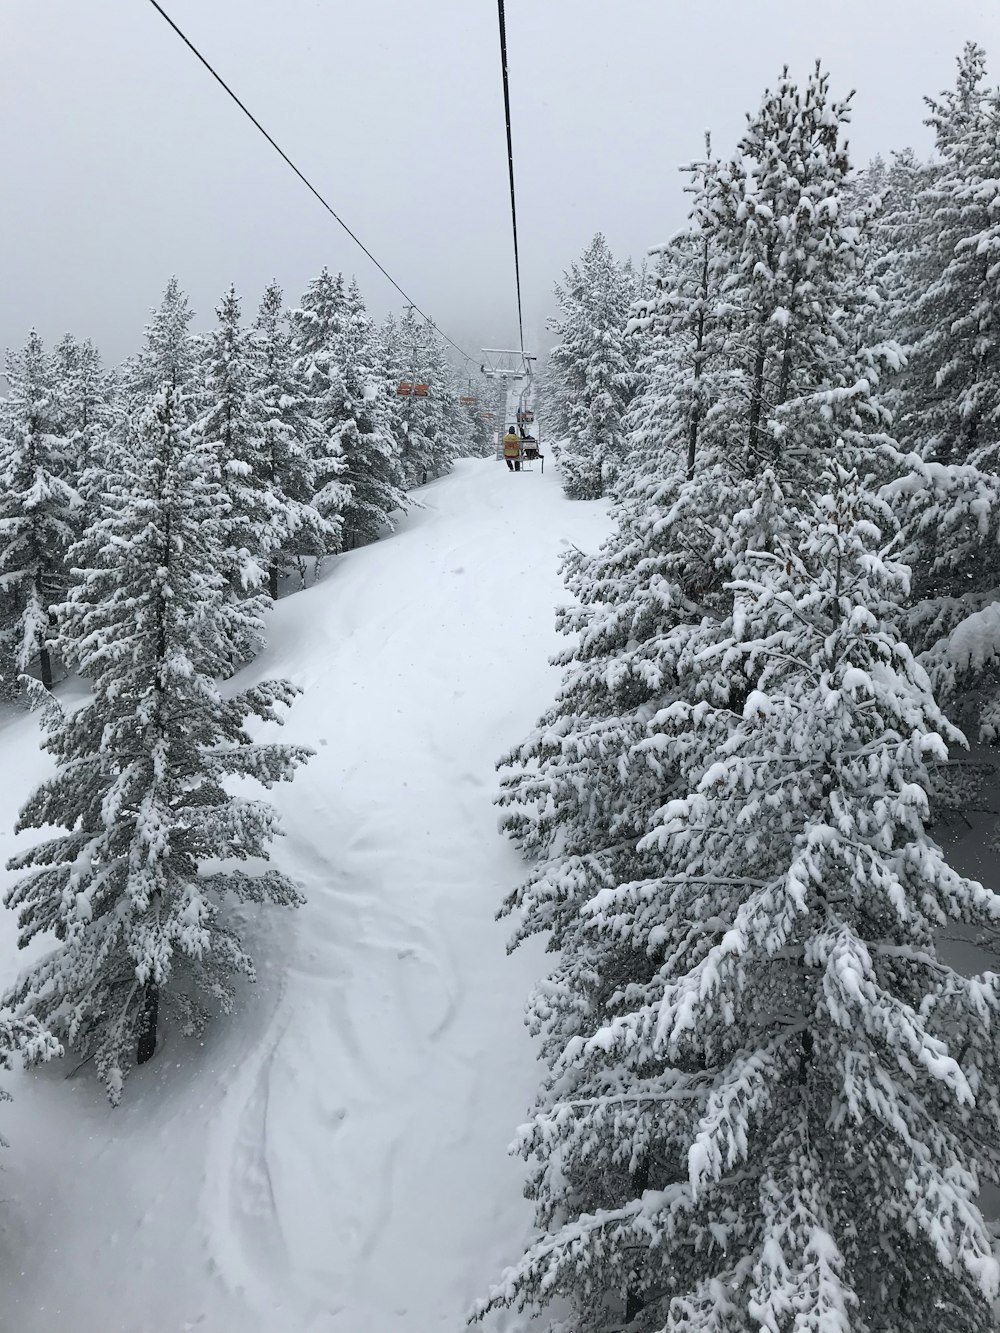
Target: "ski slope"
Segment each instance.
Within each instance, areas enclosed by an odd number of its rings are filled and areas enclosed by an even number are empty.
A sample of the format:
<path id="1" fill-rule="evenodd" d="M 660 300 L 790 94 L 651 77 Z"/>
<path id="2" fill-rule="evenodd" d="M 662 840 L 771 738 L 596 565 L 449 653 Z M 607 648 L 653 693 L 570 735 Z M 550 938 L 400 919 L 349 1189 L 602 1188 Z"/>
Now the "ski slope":
<path id="1" fill-rule="evenodd" d="M 12 1146 L 2 1154 L 0 1329 L 33 1333 L 428 1333 L 460 1330 L 471 1302 L 519 1251 L 532 1214 L 521 1194 L 521 1164 L 505 1152 L 538 1080 L 533 1049 L 522 1023 L 523 998 L 544 961 L 540 948 L 505 957 L 507 926 L 493 915 L 522 865 L 495 829 L 494 762 L 550 701 L 558 676 L 546 661 L 558 644 L 552 609 L 564 596 L 556 565 L 565 541 L 593 550 L 609 527 L 604 505 L 565 502 L 555 472 L 512 475 L 492 460 L 467 460 L 417 494 L 421 505 L 391 538 L 331 562 L 321 583 L 277 604 L 268 648 L 252 666 L 253 676 L 288 676 L 304 690 L 280 735 L 313 746 L 317 754 L 291 785 L 273 792 L 286 832 L 275 859 L 304 886 L 308 905 L 247 924 L 261 972 L 240 1013 L 219 1021 L 200 1043 L 168 1032 L 155 1061 L 132 1074 L 123 1105 L 113 1112 L 89 1072 L 65 1061 L 36 1073 L 5 1076 L 14 1101 L 0 1106 L 0 1128 Z M 16 808 L 45 768 L 33 717 L 14 716 L 0 730 L 5 777 L 0 797 L 0 857 L 11 855 Z M 6 980 L 20 966 L 11 914 L 0 912 L 0 967 Z M 514 1315 L 491 1327 L 518 1328 Z"/>

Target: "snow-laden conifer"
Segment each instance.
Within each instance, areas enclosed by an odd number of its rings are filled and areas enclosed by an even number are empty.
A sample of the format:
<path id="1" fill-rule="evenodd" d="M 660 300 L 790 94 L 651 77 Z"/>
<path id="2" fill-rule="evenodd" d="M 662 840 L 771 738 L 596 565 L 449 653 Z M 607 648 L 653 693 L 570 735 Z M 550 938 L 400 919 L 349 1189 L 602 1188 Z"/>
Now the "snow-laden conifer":
<path id="1" fill-rule="evenodd" d="M 263 295 L 253 332 L 254 379 L 253 388 L 253 410 L 263 430 L 262 458 L 267 487 L 280 515 L 267 567 L 271 599 L 277 599 L 280 576 L 304 555 L 319 556 L 340 546 L 340 515 L 335 511 L 332 519 L 324 519 L 311 502 L 316 492 L 313 441 L 321 426 L 306 410 L 307 395 L 293 365 L 291 342 L 285 326 L 281 288 L 272 282 Z"/>
<path id="2" fill-rule="evenodd" d="M 388 425 L 388 393 L 375 326 L 358 293 L 354 292 L 348 312 L 330 343 L 330 385 L 326 395 L 324 425 L 346 466 L 342 481 L 349 489 L 349 498 L 343 507 L 343 543 L 348 550 L 375 540 L 392 525 L 392 514 L 407 507 L 397 450 Z"/>
<path id="3" fill-rule="evenodd" d="M 915 214 L 900 262 L 900 301 L 908 335 L 908 368 L 903 382 L 909 394 L 899 425 L 900 440 L 924 458 L 945 462 L 965 463 L 978 448 L 995 442 L 1000 432 L 997 404 L 1000 391 L 1000 320 L 997 315 L 1000 281 L 995 255 L 1000 246 L 1000 140 L 996 129 L 1000 112 L 1000 90 L 985 87 L 985 53 L 970 43 L 959 60 L 956 87 L 928 103 L 930 124 L 935 130 L 937 157 L 912 205 Z"/>
<path id="4" fill-rule="evenodd" d="M 713 157 L 707 135 L 705 157 L 686 168 L 691 203 L 686 227 L 667 244 L 650 251 L 656 267 L 648 292 L 637 297 L 626 332 L 642 352 L 638 370 L 639 389 L 624 420 L 628 437 L 618 490 L 625 495 L 636 480 L 649 474 L 662 476 L 664 455 L 685 455 L 687 479 L 694 479 L 701 435 L 706 429 L 720 435 L 719 417 L 738 399 L 737 372 L 731 352 L 739 312 L 727 293 L 739 182 L 730 166 Z"/>
<path id="5" fill-rule="evenodd" d="M 186 1033 L 199 1029 L 211 1005 L 230 1010 L 235 1002 L 233 974 L 254 975 L 230 902 L 291 905 L 301 901 L 297 888 L 280 870 L 259 867 L 278 828 L 273 807 L 232 790 L 231 778 L 250 778 L 266 786 L 289 778 L 308 753 L 300 747 L 251 741 L 243 725 L 251 716 L 271 721 L 296 692 L 286 681 L 267 682 L 227 697 L 217 682 L 230 671 L 230 644 L 260 626 L 258 600 L 231 601 L 214 538 L 229 506 L 206 453 L 191 446 L 179 392 L 167 384 L 155 394 L 134 431 L 127 469 L 107 498 L 101 519 L 80 544 L 80 581 L 61 613 L 67 650 L 93 687 L 90 700 L 74 712 L 50 711 L 45 747 L 56 760 L 56 772 L 36 789 L 20 813 L 19 829 L 61 829 L 12 859 L 11 867 L 23 872 L 6 897 L 18 914 L 20 944 L 54 933 L 56 948 L 31 965 L 7 997 L 17 1016 L 35 1016 L 73 1050 L 92 1057 L 113 1102 L 134 1059 L 145 1061 L 154 1052 L 161 1009 L 173 1010 Z"/>
<path id="6" fill-rule="evenodd" d="M 929 103 L 938 156 L 921 174 L 924 186 L 912 201 L 895 275 L 894 310 L 900 312 L 909 360 L 894 402 L 903 452 L 893 493 L 905 517 L 907 558 L 914 568 L 913 604 L 908 617 L 909 635 L 942 698 L 952 701 L 961 689 L 979 710 L 973 722 L 991 740 L 1000 735 L 1000 691 L 996 686 L 1000 648 L 1000 565 L 997 536 L 1000 531 L 1000 324 L 996 315 L 1000 298 L 1000 220 L 1000 140 L 1000 90 L 985 87 L 984 52 L 969 44 L 960 59 L 955 88 Z"/>
<path id="7" fill-rule="evenodd" d="M 255 391 L 255 372 L 251 334 L 241 326 L 241 302 L 232 286 L 217 307 L 218 324 L 205 341 L 202 396 L 205 406 L 192 427 L 192 437 L 211 462 L 228 502 L 226 515 L 220 526 L 217 559 L 229 586 L 229 598 L 237 600 L 264 587 L 272 555 L 290 537 L 286 510 L 271 487 L 265 447 L 265 428 Z M 256 645 L 249 640 L 232 644 L 235 660 L 251 657 Z"/>
<path id="8" fill-rule="evenodd" d="M 679 268 L 685 285 L 662 289 L 639 306 L 637 323 L 661 329 L 681 375 L 658 407 L 661 431 L 643 445 L 651 457 L 648 476 L 618 512 L 618 528 L 597 556 L 570 553 L 566 573 L 577 607 L 565 612 L 560 625 L 578 641 L 559 659 L 569 668 L 558 698 L 529 740 L 510 755 L 503 796 L 512 806 L 509 828 L 530 853 L 553 857 L 553 874 L 573 848 L 583 859 L 570 873 L 591 885 L 615 870 L 603 865 L 604 848 L 620 848 L 628 866 L 648 814 L 646 782 L 629 761 L 632 746 L 648 727 L 655 701 L 683 688 L 693 635 L 726 634 L 733 599 L 727 584 L 739 573 L 746 551 L 766 545 L 793 517 L 804 488 L 844 435 L 860 444 L 885 428 L 886 417 L 873 397 L 882 361 L 867 349 L 856 355 L 842 312 L 851 299 L 859 237 L 855 217 L 841 212 L 839 194 L 848 166 L 836 137 L 829 139 L 829 117 L 841 124 L 847 109 L 830 105 L 824 80 L 805 98 L 784 82 L 766 101 L 734 164 L 716 166 L 694 181 L 691 228 L 680 241 L 693 253 L 708 244 L 709 290 L 698 266 Z M 769 226 L 799 252 L 797 286 L 760 278 L 753 257 L 761 243 L 761 199 L 752 215 L 743 202 L 765 170 L 777 182 Z M 790 305 L 794 312 L 794 336 L 777 324 L 764 382 L 785 370 L 785 400 L 768 405 L 766 419 L 747 391 L 746 349 L 756 358 L 761 326 Z M 782 122 L 780 107 L 789 123 L 783 130 L 791 155 L 785 177 L 769 159 L 762 125 Z M 554 886 L 556 899 L 571 910 L 573 896 Z M 762 466 L 761 441 L 766 434 L 770 466 Z M 534 911 L 525 914 L 526 928 L 535 929 Z"/>
<path id="9" fill-rule="evenodd" d="M 49 643 L 52 605 L 64 595 L 68 580 L 65 557 L 82 511 L 82 501 L 73 484 L 72 444 L 62 430 L 51 362 L 36 332 L 32 331 L 23 350 L 7 356 L 8 397 L 0 403 L 0 628 L 4 658 L 14 671 L 27 672 L 37 666 L 44 686 L 52 685 L 53 666 Z"/>
<path id="10" fill-rule="evenodd" d="M 194 314 L 176 276 L 170 277 L 160 304 L 152 313 L 151 322 L 146 326 L 143 350 L 125 365 L 123 377 L 124 395 L 133 413 L 141 412 L 150 398 L 165 384 L 182 391 L 183 397 L 180 402 L 190 422 L 198 414 L 200 403 L 195 388 L 202 351 L 201 340 L 190 331 Z"/>
<path id="11" fill-rule="evenodd" d="M 440 336 L 434 326 L 419 319 L 410 307 L 400 319 L 390 318 L 382 328 L 380 340 L 385 379 L 388 387 L 387 422 L 400 462 L 402 485 L 408 488 L 419 486 L 447 471 L 454 457 L 466 451 L 467 417 L 459 405 L 454 375 L 448 362 Z M 403 386 L 425 386 L 420 393 L 397 391 Z"/>
<path id="12" fill-rule="evenodd" d="M 493 409 L 493 395 L 489 381 L 485 377 L 478 375 L 468 379 L 464 386 L 459 382 L 459 452 L 470 457 L 492 457 L 495 450 L 495 432 L 487 413 Z"/>
<path id="13" fill-rule="evenodd" d="M 425 329 L 426 352 L 420 378 L 428 385 L 428 398 L 420 405 L 428 409 L 423 424 L 424 433 L 429 442 L 429 448 L 418 478 L 413 479 L 421 484 L 444 474 L 450 469 L 453 459 L 466 452 L 465 419 L 458 401 L 457 381 L 440 334 L 432 324 Z"/>
<path id="14" fill-rule="evenodd" d="M 546 405 L 560 439 L 558 449 L 561 473 L 566 494 L 577 499 L 596 498 L 605 493 L 618 473 L 625 445 L 621 421 L 636 388 L 634 345 L 625 338 L 630 306 L 637 293 L 637 278 L 630 261 L 616 262 L 603 235 L 597 233 L 577 264 L 573 264 L 555 291 L 560 311 L 552 326 L 558 340 L 549 355 L 548 383 L 553 390 Z"/>
<path id="15" fill-rule="evenodd" d="M 33 1017 L 19 1017 L 0 1010 L 0 1069 L 11 1070 L 15 1056 L 19 1056 L 29 1065 L 40 1063 L 62 1054 L 62 1047 Z M 0 1086 L 0 1102 L 10 1101 L 10 1094 Z M 0 1147 L 8 1147 L 6 1139 L 0 1133 Z"/>
<path id="16" fill-rule="evenodd" d="M 78 489 L 81 475 L 100 461 L 108 435 L 114 427 L 115 415 L 116 381 L 113 375 L 104 370 L 98 349 L 90 339 L 79 340 L 67 333 L 55 346 L 53 357 L 54 394 L 60 432 L 67 437 L 71 469 L 71 479 Z"/>
<path id="17" fill-rule="evenodd" d="M 319 277 L 309 284 L 299 306 L 290 312 L 290 319 L 294 373 L 305 395 L 305 409 L 319 428 L 309 436 L 314 489 L 311 504 L 328 524 L 328 554 L 341 549 L 344 510 L 350 499 L 350 490 L 345 480 L 346 464 L 339 441 L 337 408 L 333 387 L 336 373 L 334 345 L 343 335 L 348 318 L 347 301 L 342 275 L 332 276 L 325 267 Z"/>
<path id="18" fill-rule="evenodd" d="M 893 153 L 888 161 L 879 156 L 852 177 L 844 193 L 850 210 L 868 216 L 855 320 L 858 345 L 871 345 L 891 339 L 904 350 L 913 340 L 912 326 L 913 314 L 911 295 L 903 293 L 901 275 L 905 256 L 918 247 L 915 200 L 928 179 L 930 168 L 909 149 Z M 908 376 L 902 366 L 890 389 L 882 396 L 888 407 L 896 407 Z M 898 411 L 894 416 L 897 437 L 902 429 Z"/>
<path id="19" fill-rule="evenodd" d="M 786 536 L 748 558 L 746 576 L 736 583 L 731 636 L 717 644 L 705 670 L 741 676 L 747 685 L 730 703 L 667 701 L 644 749 L 651 772 L 681 771 L 687 791 L 665 802 L 636 848 L 658 871 L 606 884 L 581 910 L 596 953 L 631 961 L 595 995 L 591 1013 L 558 1053 L 540 1105 L 519 1135 L 546 1230 L 495 1288 L 492 1304 L 571 1302 L 574 1330 L 755 1333 L 761 1328 L 839 1333 L 930 1333 L 945 1326 L 987 1332 L 999 1277 L 978 1193 L 1000 1170 L 993 1125 L 1000 1103 L 995 1032 L 1000 995 L 995 976 L 963 977 L 937 955 L 934 936 L 946 920 L 982 924 L 1000 917 L 1000 898 L 954 871 L 926 831 L 928 766 L 962 740 L 934 703 L 928 679 L 894 628 L 910 575 L 893 557 L 896 522 L 855 472 L 834 463 L 821 480 L 818 497 Z M 573 1207 L 575 1190 L 592 1199 L 594 1178 L 602 1181 L 602 1207 Z"/>
<path id="20" fill-rule="evenodd" d="M 79 340 L 67 333 L 56 346 L 54 357 L 55 394 L 61 433 L 66 436 L 70 462 L 69 478 L 83 501 L 79 527 L 80 532 L 93 521 L 108 477 L 117 475 L 121 466 L 119 455 L 124 443 L 120 385 L 117 372 L 104 370 L 99 350 L 90 339 Z"/>
<path id="21" fill-rule="evenodd" d="M 378 330 L 379 358 L 386 389 L 385 422 L 393 441 L 401 478 L 405 487 L 418 484 L 423 461 L 429 450 L 429 441 L 425 439 L 422 427 L 426 416 L 427 400 L 415 400 L 412 392 L 406 392 L 406 387 L 422 381 L 422 341 L 423 329 L 410 308 L 399 319 L 391 312 Z"/>
<path id="22" fill-rule="evenodd" d="M 595 1078 L 566 1063 L 565 1053 L 604 1028 L 623 1002 L 648 987 L 661 960 L 634 932 L 596 931 L 589 905 L 603 893 L 663 874 L 665 852 L 647 837 L 663 804 L 689 795 L 706 741 L 693 724 L 685 735 L 666 735 L 669 706 L 736 716 L 754 682 L 721 651 L 735 634 L 734 586 L 750 577 L 756 554 L 793 540 L 817 476 L 848 447 L 875 463 L 888 419 L 874 395 L 885 366 L 898 359 L 893 349 L 858 347 L 853 319 L 867 215 L 843 206 L 849 170 L 840 135 L 848 108 L 833 101 L 819 72 L 802 91 L 785 76 L 750 123 L 734 159 L 696 176 L 692 223 L 666 257 L 681 281 L 647 298 L 637 311 L 680 372 L 675 385 L 663 379 L 655 426 L 642 442 L 650 465 L 619 508 L 617 529 L 598 555 L 571 554 L 568 582 L 578 604 L 560 622 L 577 640 L 560 658 L 567 669 L 557 700 L 524 744 L 508 756 L 502 791 L 506 826 L 535 864 L 505 905 L 517 918 L 516 942 L 537 932 L 549 935 L 559 961 L 530 997 L 528 1016 L 551 1069 L 538 1100 L 540 1118 L 556 1105 L 570 1126 L 576 1102 L 602 1104 L 586 1146 L 569 1169 L 563 1145 L 552 1143 L 561 1166 L 541 1151 L 528 1185 L 545 1235 L 534 1254 L 540 1255 L 558 1227 L 577 1228 L 575 1278 L 559 1288 L 592 1305 L 589 1327 L 661 1328 L 656 1310 L 643 1322 L 642 1266 L 604 1269 L 605 1234 L 586 1229 L 585 1219 L 612 1209 L 635 1209 L 673 1149 L 655 1120 L 643 1122 L 643 1141 L 619 1152 L 611 1109 L 630 1094 L 637 1072 L 625 1064 Z M 690 262 L 708 242 L 709 272 Z"/>
<path id="23" fill-rule="evenodd" d="M 862 402 L 881 366 L 897 367 L 900 354 L 895 346 L 857 349 L 854 312 L 865 296 L 859 284 L 864 272 L 864 244 L 872 222 L 867 209 L 850 209 L 850 167 L 844 134 L 850 118 L 850 99 L 836 100 L 830 94 L 828 77 L 819 66 L 801 88 L 786 70 L 747 127 L 737 149 L 737 236 L 729 282 L 740 309 L 733 357 L 742 374 L 747 468 L 754 471 L 775 463 L 805 478 L 815 474 L 812 439 L 829 435 L 827 414 L 815 412 L 816 391 L 846 392 Z"/>

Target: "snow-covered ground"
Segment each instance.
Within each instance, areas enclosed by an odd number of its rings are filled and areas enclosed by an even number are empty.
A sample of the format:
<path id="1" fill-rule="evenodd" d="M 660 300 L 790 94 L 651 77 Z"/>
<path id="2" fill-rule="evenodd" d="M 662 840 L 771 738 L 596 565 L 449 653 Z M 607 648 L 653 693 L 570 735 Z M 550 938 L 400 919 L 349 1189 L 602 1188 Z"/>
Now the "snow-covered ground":
<path id="1" fill-rule="evenodd" d="M 255 676 L 288 676 L 304 690 L 280 735 L 314 746 L 317 755 L 290 786 L 273 792 L 287 836 L 277 847 L 277 860 L 305 887 L 309 905 L 250 927 L 261 973 L 242 1010 L 194 1043 L 168 1032 L 155 1062 L 133 1073 L 121 1108 L 112 1112 L 88 1071 L 71 1063 L 4 1079 L 15 1100 L 0 1107 L 0 1129 L 10 1141 L 0 1178 L 0 1329 L 28 1333 L 425 1333 L 461 1330 L 470 1303 L 517 1253 L 532 1219 L 508 1145 L 538 1076 L 520 1012 L 533 975 L 544 965 L 540 951 L 505 957 L 506 925 L 493 920 L 501 898 L 522 871 L 517 855 L 496 833 L 494 762 L 550 701 L 557 678 L 546 659 L 557 645 L 552 608 L 564 597 L 556 561 L 566 540 L 593 550 L 609 526 L 604 505 L 564 502 L 554 470 L 514 476 L 492 461 L 462 461 L 452 475 L 419 491 L 421 504 L 392 538 L 333 562 L 320 585 L 280 602 L 273 615 L 271 645 L 252 667 Z M 15 810 L 44 769 L 34 719 L 17 715 L 1 729 L 0 859 L 12 853 Z M 0 912 L 0 977 L 18 969 L 12 915 Z"/>

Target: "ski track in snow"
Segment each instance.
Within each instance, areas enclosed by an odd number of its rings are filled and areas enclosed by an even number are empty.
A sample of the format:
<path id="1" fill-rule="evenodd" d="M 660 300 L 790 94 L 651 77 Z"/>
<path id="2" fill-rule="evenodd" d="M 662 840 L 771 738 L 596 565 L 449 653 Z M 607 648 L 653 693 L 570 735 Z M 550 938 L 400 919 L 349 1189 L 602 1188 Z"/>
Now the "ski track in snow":
<path id="1" fill-rule="evenodd" d="M 133 1073 L 122 1108 L 111 1112 L 87 1071 L 65 1080 L 66 1067 L 7 1078 L 16 1101 L 0 1109 L 0 1127 L 11 1142 L 0 1187 L 0 1262 L 11 1279 L 0 1293 L 0 1328 L 27 1333 L 387 1333 L 458 1333 L 472 1302 L 520 1251 L 532 1214 L 521 1194 L 521 1167 L 505 1150 L 531 1099 L 538 1072 L 522 1018 L 524 995 L 544 964 L 540 947 L 505 956 L 508 925 L 493 920 L 501 899 L 523 871 L 514 850 L 496 835 L 494 763 L 549 703 L 559 676 L 546 659 L 558 647 L 553 607 L 564 598 L 556 561 L 566 539 L 593 550 L 608 528 L 605 506 L 564 502 L 555 473 L 512 476 L 492 461 L 468 461 L 418 493 L 422 504 L 390 539 L 333 561 L 320 585 L 282 601 L 274 611 L 270 646 L 238 681 L 286 675 L 305 690 L 277 735 L 313 746 L 317 754 L 289 786 L 273 790 L 286 836 L 275 849 L 277 863 L 302 882 L 308 905 L 249 926 L 261 975 L 238 1015 L 219 1020 L 201 1044 L 168 1033 L 157 1060 Z M 4 796 L 3 829 L 46 762 L 36 751 L 32 719 L 9 721 L 0 743 L 17 745 L 24 785 Z M 19 966 L 9 919 L 0 928 L 8 976 Z M 524 1322 L 506 1314 L 492 1326 L 514 1331 Z"/>

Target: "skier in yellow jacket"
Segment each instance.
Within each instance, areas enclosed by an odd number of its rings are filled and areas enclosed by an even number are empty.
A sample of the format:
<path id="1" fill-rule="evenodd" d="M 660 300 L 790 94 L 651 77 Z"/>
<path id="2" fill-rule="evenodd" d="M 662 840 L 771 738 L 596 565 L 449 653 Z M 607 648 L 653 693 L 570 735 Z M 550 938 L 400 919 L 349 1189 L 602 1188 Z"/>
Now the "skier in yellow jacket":
<path id="1" fill-rule="evenodd" d="M 503 437 L 503 453 L 509 471 L 520 471 L 521 442 L 520 437 L 513 426 L 509 426 L 507 434 Z"/>

